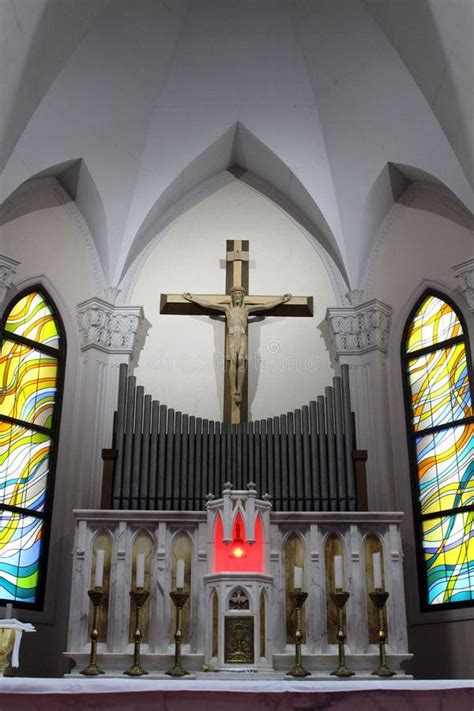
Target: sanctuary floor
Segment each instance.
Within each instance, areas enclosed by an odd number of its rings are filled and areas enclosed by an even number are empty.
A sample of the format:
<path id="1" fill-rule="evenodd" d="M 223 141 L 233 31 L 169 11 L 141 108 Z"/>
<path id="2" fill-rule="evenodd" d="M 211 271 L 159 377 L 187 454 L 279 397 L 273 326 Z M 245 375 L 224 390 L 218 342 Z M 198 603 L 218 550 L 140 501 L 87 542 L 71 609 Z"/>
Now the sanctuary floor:
<path id="1" fill-rule="evenodd" d="M 471 711 L 474 707 L 474 680 L 374 680 L 366 681 L 336 680 L 329 681 L 308 679 L 301 681 L 282 679 L 265 680 L 229 679 L 216 680 L 192 679 L 173 680 L 169 679 L 67 678 L 60 679 L 12 678 L 6 677 L 0 680 L 0 711 L 22 711 L 27 708 L 42 711 L 90 710 L 113 711 L 129 710 L 134 711 L 181 711 L 186 708 L 195 711 L 282 711 L 329 709 L 333 711 L 454 711 Z"/>

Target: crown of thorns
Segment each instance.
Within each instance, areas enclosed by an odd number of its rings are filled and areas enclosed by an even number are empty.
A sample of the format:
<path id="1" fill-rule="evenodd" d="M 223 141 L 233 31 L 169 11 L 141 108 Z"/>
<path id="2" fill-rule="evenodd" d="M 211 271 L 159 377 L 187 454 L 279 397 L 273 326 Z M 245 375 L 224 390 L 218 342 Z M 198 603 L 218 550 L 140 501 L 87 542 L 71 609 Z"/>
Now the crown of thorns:
<path id="1" fill-rule="evenodd" d="M 236 292 L 240 292 L 246 295 L 247 293 L 244 287 L 239 286 L 235 286 L 231 288 L 229 293 L 232 295 L 232 294 Z"/>

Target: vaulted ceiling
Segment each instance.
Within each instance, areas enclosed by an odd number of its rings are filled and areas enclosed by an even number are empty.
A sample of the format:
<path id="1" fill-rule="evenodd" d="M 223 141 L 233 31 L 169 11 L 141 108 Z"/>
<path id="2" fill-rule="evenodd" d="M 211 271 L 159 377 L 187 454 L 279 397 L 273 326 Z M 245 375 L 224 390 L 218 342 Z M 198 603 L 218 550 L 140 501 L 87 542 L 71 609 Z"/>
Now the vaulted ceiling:
<path id="1" fill-rule="evenodd" d="M 109 284 L 116 285 L 141 249 L 151 240 L 167 210 L 211 176 L 229 169 L 250 173 L 286 199 L 340 267 L 351 289 L 359 286 L 378 228 L 403 186 L 416 177 L 445 186 L 457 200 L 472 208 L 473 122 L 472 3 L 468 0 L 91 0 L 11 0 L 0 3 L 2 81 L 0 111 L 1 201 L 31 177 L 55 174 L 78 205 L 88 223 Z"/>

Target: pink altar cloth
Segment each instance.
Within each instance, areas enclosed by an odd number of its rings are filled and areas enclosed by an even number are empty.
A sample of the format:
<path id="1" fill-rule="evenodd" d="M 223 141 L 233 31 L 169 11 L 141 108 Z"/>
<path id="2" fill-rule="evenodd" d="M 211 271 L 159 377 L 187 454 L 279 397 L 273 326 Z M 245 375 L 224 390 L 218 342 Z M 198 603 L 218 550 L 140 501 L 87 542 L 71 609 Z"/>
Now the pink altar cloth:
<path id="1" fill-rule="evenodd" d="M 474 680 L 435 681 L 389 680 L 358 681 L 344 680 L 325 681 L 309 680 L 300 681 L 274 680 L 184 680 L 98 678 L 30 679 L 17 677 L 0 679 L 0 711 L 68 711 L 72 710 L 131 711 L 181 711 L 188 709 L 195 711 L 289 711 L 328 709 L 335 711 L 465 711 L 474 709 Z"/>

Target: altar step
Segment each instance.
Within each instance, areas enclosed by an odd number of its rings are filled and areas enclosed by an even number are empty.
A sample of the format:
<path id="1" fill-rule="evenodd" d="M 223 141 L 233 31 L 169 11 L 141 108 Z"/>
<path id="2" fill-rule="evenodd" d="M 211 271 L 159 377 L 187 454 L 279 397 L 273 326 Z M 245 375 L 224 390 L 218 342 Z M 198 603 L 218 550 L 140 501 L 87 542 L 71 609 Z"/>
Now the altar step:
<path id="1" fill-rule="evenodd" d="M 183 654 L 182 665 L 191 675 L 177 679 L 184 682 L 188 679 L 293 679 L 286 673 L 294 666 L 294 654 L 273 654 L 273 669 L 259 669 L 236 666 L 232 669 L 203 671 L 204 654 Z M 330 680 L 336 679 L 331 674 L 338 666 L 338 654 L 312 655 L 303 655 L 303 665 L 311 674 L 311 679 Z M 378 678 L 371 673 L 378 667 L 379 661 L 378 653 L 373 654 L 346 654 L 346 666 L 356 674 L 352 679 L 363 680 L 371 680 Z M 140 678 L 153 679 L 172 679 L 164 673 L 173 667 L 174 654 L 151 654 L 143 653 L 141 657 L 141 665 L 149 674 Z M 132 655 L 119 653 L 98 654 L 97 664 L 104 670 L 106 678 L 125 678 L 124 671 L 129 668 L 132 662 Z M 387 654 L 388 667 L 397 673 L 392 679 L 407 679 L 412 678 L 404 672 L 401 665 L 411 659 L 411 654 Z M 79 677 L 80 673 L 89 663 L 89 654 L 68 652 L 64 655 L 74 660 L 75 665 L 66 677 Z"/>

